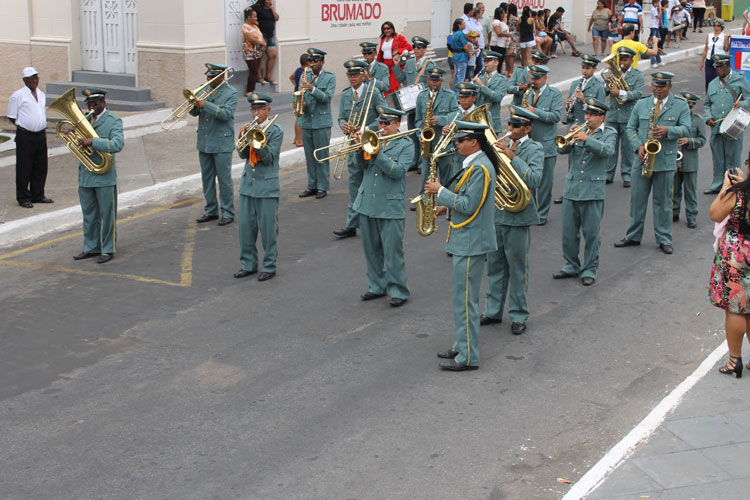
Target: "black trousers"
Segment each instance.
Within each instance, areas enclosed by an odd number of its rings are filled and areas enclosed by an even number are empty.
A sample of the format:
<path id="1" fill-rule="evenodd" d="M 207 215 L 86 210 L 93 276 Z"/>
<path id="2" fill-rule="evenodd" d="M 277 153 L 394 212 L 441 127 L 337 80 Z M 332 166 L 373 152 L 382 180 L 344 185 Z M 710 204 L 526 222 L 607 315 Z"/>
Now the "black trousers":
<path id="1" fill-rule="evenodd" d="M 45 198 L 44 191 L 48 167 L 46 131 L 33 132 L 17 127 L 16 144 L 16 198 L 19 203 L 34 202 Z"/>

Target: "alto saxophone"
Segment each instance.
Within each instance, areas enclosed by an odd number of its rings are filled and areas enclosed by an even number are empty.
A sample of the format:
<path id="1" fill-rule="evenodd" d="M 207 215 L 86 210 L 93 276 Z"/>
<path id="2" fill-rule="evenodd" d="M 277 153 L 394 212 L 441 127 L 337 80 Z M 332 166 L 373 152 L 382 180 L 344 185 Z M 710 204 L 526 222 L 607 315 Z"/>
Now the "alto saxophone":
<path id="1" fill-rule="evenodd" d="M 433 115 L 433 110 L 434 100 L 437 92 L 430 92 L 430 97 L 428 101 L 425 113 L 423 129 L 421 133 L 422 147 L 422 152 L 421 154 L 422 158 L 429 158 L 432 150 L 432 143 L 435 137 L 435 132 L 433 127 L 429 123 Z"/>
<path id="2" fill-rule="evenodd" d="M 529 106 L 530 93 L 532 89 L 530 85 L 529 85 L 527 89 L 524 93 L 523 95 L 521 107 L 525 108 Z"/>
<path id="3" fill-rule="evenodd" d="M 654 105 L 651 112 L 647 133 L 646 141 L 644 145 L 645 151 L 645 155 L 641 165 L 643 176 L 649 178 L 653 175 L 654 165 L 656 155 L 661 151 L 662 145 L 653 135 L 658 117 L 658 101 Z"/>
<path id="4" fill-rule="evenodd" d="M 305 102 L 304 103 L 305 90 L 301 89 L 293 93 L 294 101 L 293 112 L 296 117 L 304 116 Z M 306 67 L 305 70 L 300 80 L 308 81 L 307 76 L 311 69 Z"/>

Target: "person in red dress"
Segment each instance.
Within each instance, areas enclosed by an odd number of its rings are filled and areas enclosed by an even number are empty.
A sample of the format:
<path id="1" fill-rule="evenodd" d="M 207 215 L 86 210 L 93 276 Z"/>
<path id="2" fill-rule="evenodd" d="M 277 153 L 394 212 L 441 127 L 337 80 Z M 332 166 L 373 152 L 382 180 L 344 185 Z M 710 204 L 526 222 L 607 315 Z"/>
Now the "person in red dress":
<path id="1" fill-rule="evenodd" d="M 400 55 L 405 52 L 412 51 L 413 48 L 404 36 L 397 33 L 392 22 L 387 21 L 382 24 L 381 29 L 380 42 L 377 57 L 377 61 L 384 63 L 388 66 L 390 75 L 390 83 L 389 90 L 383 94 L 386 95 L 398 89 L 398 82 L 393 70 L 394 61 L 398 62 Z"/>

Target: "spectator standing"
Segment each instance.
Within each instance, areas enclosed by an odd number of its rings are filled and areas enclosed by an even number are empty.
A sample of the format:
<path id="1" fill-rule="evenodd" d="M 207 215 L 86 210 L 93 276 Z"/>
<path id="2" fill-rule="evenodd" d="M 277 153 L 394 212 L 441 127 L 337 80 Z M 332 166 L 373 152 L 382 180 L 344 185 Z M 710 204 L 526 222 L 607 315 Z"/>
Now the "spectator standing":
<path id="1" fill-rule="evenodd" d="M 472 22 L 472 27 L 473 31 L 477 32 L 477 38 L 479 50 L 476 61 L 475 68 L 475 74 L 477 74 L 483 70 L 483 55 L 486 45 L 487 40 L 484 33 L 484 29 L 481 23 L 481 10 L 478 3 L 474 8 Z"/>
<path id="2" fill-rule="evenodd" d="M 472 30 L 466 34 L 467 41 L 471 46 L 471 52 L 467 64 L 467 68 L 465 77 L 465 81 L 470 81 L 474 77 L 476 70 L 476 66 L 478 55 L 480 51 L 478 47 L 478 33 Z"/>
<path id="3" fill-rule="evenodd" d="M 393 70 L 394 61 L 398 61 L 399 57 L 402 53 L 412 51 L 413 48 L 404 36 L 396 32 L 395 27 L 392 22 L 386 21 L 381 26 L 380 42 L 377 55 L 377 61 L 385 64 L 389 70 L 389 90 L 383 94 L 386 95 L 398 89 L 398 81 Z"/>
<path id="4" fill-rule="evenodd" d="M 259 29 L 257 13 L 253 8 L 247 8 L 244 12 L 245 21 L 241 29 L 242 35 L 242 54 L 248 68 L 248 75 L 245 96 L 255 91 L 256 84 L 260 70 L 260 65 L 266 43 L 264 37 Z"/>
<path id="5" fill-rule="evenodd" d="M 457 85 L 465 80 L 469 56 L 473 49 L 471 45 L 468 41 L 463 31 L 466 22 L 461 18 L 457 18 L 453 24 L 453 32 L 451 42 L 451 50 L 453 53 L 454 77 L 452 81 L 452 89 L 457 93 Z"/>
<path id="6" fill-rule="evenodd" d="M 682 33 L 683 39 L 687 39 L 687 32 L 689 27 L 693 20 L 693 6 L 691 2 L 681 1 L 682 8 L 686 12 L 687 16 L 687 26 L 683 29 Z"/>
<path id="7" fill-rule="evenodd" d="M 294 92 L 298 92 L 301 78 L 307 68 L 310 67 L 309 56 L 307 53 L 303 53 L 300 57 L 300 66 L 289 77 L 290 81 L 294 86 Z M 295 137 L 293 143 L 296 147 L 303 147 L 301 125 L 301 117 L 296 117 L 295 122 Z M 291 96 L 294 104 L 295 96 Z"/>
<path id="8" fill-rule="evenodd" d="M 744 18 L 743 24 L 742 33 L 746 35 L 750 32 L 750 7 L 749 7 L 744 10 L 743 15 L 743 20 Z"/>
<path id="9" fill-rule="evenodd" d="M 277 54 L 275 35 L 275 23 L 279 20 L 279 16 L 274 7 L 273 0 L 260 0 L 252 7 L 258 13 L 258 24 L 261 32 L 264 38 L 266 47 L 265 52 L 267 58 L 265 69 L 265 76 L 260 75 L 260 68 L 261 64 L 259 62 L 259 72 L 258 83 L 266 83 L 275 84 L 272 75 Z"/>
<path id="10" fill-rule="evenodd" d="M 534 29 L 535 17 L 534 13 L 529 6 L 525 6 L 522 12 L 521 21 L 519 27 L 521 55 L 521 64 L 526 67 L 530 61 L 530 52 L 536 45 L 534 34 Z"/>
<path id="11" fill-rule="evenodd" d="M 649 39 L 658 39 L 657 48 L 659 48 L 659 44 L 661 44 L 660 25 L 662 13 L 660 0 L 653 0 L 652 3 L 649 30 L 650 28 Z M 661 57 L 657 49 L 657 53 L 655 56 L 651 56 L 651 63 L 652 67 L 662 66 L 663 64 Z"/>
<path id="12" fill-rule="evenodd" d="M 506 17 L 506 13 L 503 7 L 499 7 L 495 9 L 494 16 L 492 23 L 492 33 L 490 39 L 490 46 L 491 50 L 502 55 L 502 56 L 499 60 L 497 71 L 502 74 L 501 68 L 504 60 L 511 35 L 507 24 L 505 21 Z"/>
<path id="13" fill-rule="evenodd" d="M 597 0 L 596 9 L 592 12 L 588 26 L 588 31 L 592 33 L 594 56 L 598 56 L 598 47 L 601 42 L 601 55 L 605 55 L 606 46 L 609 35 L 608 22 L 611 15 L 611 11 L 606 6 L 605 0 Z"/>
<path id="14" fill-rule="evenodd" d="M 608 27 L 609 37 L 607 50 L 611 53 L 613 45 L 619 41 L 620 37 L 620 30 L 618 18 L 615 14 L 612 14 L 609 19 Z"/>
<path id="15" fill-rule="evenodd" d="M 18 204 L 25 208 L 33 208 L 33 203 L 53 203 L 51 199 L 45 197 L 44 192 L 48 168 L 47 157 L 46 126 L 46 96 L 38 87 L 39 79 L 38 72 L 32 67 L 27 67 L 22 70 L 23 87 L 12 94 L 8 103 L 6 114 L 8 118 L 17 128 L 15 140 L 16 144 L 16 197 Z"/>
<path id="16" fill-rule="evenodd" d="M 665 42 L 669 33 L 669 15 L 668 11 L 669 5 L 669 0 L 661 0 L 660 5 L 659 37 L 660 39 L 658 45 L 659 51 L 659 55 L 662 56 L 667 55 L 663 50 Z"/>
<path id="17" fill-rule="evenodd" d="M 682 34 L 689 24 L 689 19 L 687 13 L 680 4 L 673 9 L 671 18 L 672 26 L 670 33 L 674 38 L 677 43 L 677 36 L 681 39 L 685 38 Z M 668 49 L 670 40 L 668 34 L 665 45 Z"/>
<path id="18" fill-rule="evenodd" d="M 479 20 L 482 27 L 482 32 L 486 44 L 489 45 L 490 38 L 492 31 L 492 24 L 493 18 L 487 15 L 484 3 L 480 2 L 475 5 L 480 11 Z"/>
<path id="19" fill-rule="evenodd" d="M 713 61 L 713 55 L 729 54 L 730 37 L 724 31 L 724 21 L 720 19 L 716 18 L 713 23 L 713 33 L 707 35 L 701 60 L 699 64 L 699 69 L 703 72 L 705 67 L 705 88 L 708 89 L 708 85 L 716 76 L 716 72 Z"/>
<path id="20" fill-rule="evenodd" d="M 620 16 L 620 27 L 628 23 L 633 25 L 635 29 L 633 40 L 637 42 L 639 39 L 639 35 L 643 30 L 642 6 L 638 4 L 636 0 L 629 0 L 629 2 L 623 6 L 623 9 Z M 634 61 L 635 64 L 638 61 Z"/>
<path id="21" fill-rule="evenodd" d="M 509 4 L 507 12 L 507 22 L 511 35 L 509 44 L 506 51 L 506 68 L 509 77 L 514 73 L 514 64 L 519 52 L 519 19 L 516 4 Z"/>
<path id="22" fill-rule="evenodd" d="M 695 0 L 692 2 L 693 24 L 693 32 L 696 32 L 696 27 L 699 33 L 703 33 L 702 28 L 705 13 L 706 9 L 706 0 Z"/>

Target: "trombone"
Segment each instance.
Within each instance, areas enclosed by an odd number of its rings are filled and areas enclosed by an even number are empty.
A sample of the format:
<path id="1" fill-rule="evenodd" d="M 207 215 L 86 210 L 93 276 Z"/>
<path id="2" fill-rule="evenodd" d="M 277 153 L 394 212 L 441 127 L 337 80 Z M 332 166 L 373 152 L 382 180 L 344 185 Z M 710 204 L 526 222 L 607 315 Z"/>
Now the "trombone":
<path id="1" fill-rule="evenodd" d="M 268 128 L 277 119 L 279 115 L 275 114 L 262 129 L 258 127 L 257 118 L 247 127 L 238 140 L 235 145 L 238 152 L 242 151 L 248 147 L 251 147 L 255 150 L 257 150 L 265 148 L 267 144 L 266 132 Z"/>
<path id="2" fill-rule="evenodd" d="M 229 81 L 234 76 L 235 72 L 234 68 L 228 67 L 217 75 L 192 91 L 188 89 L 183 89 L 183 94 L 185 101 L 171 112 L 160 124 L 163 130 L 170 130 L 175 124 L 181 120 L 195 107 L 195 103 L 199 100 L 205 100 L 214 94 L 221 85 L 218 85 L 214 88 L 210 88 L 210 85 L 222 77 L 226 77 L 223 82 Z"/>
<path id="3" fill-rule="evenodd" d="M 380 135 L 381 131 L 376 132 L 368 129 L 361 133 L 359 140 L 354 139 L 351 143 L 340 147 L 338 151 L 340 155 L 346 155 L 357 152 L 361 150 L 371 155 L 377 154 L 381 148 L 389 141 L 408 136 L 420 130 L 415 128 L 409 130 L 388 135 Z"/>

